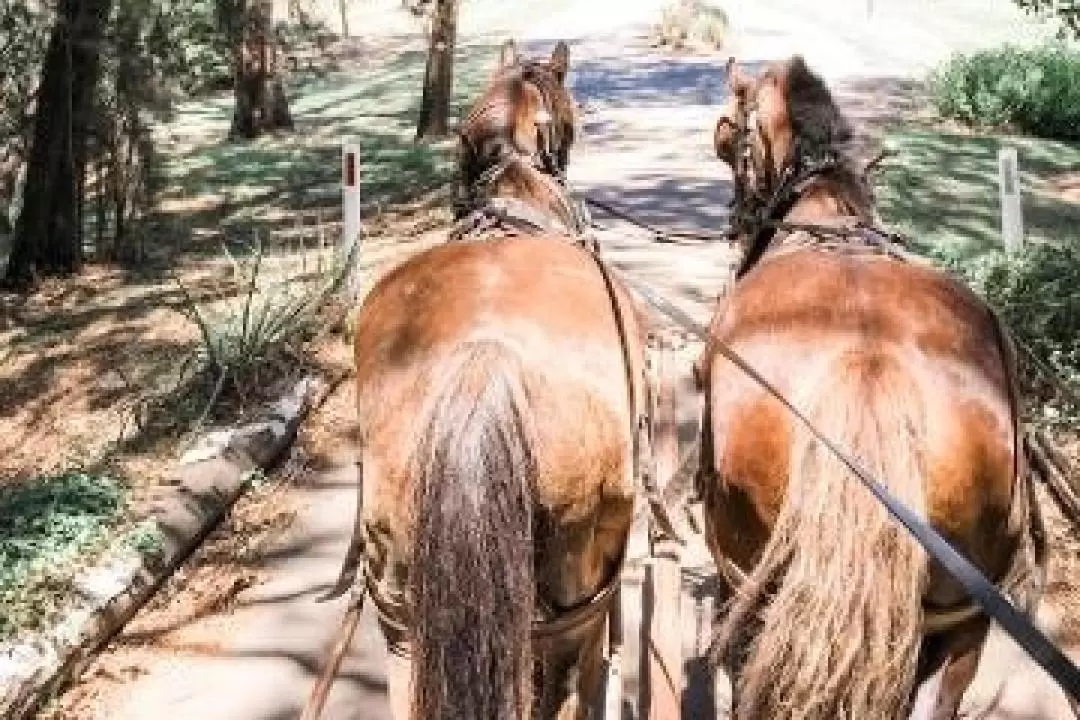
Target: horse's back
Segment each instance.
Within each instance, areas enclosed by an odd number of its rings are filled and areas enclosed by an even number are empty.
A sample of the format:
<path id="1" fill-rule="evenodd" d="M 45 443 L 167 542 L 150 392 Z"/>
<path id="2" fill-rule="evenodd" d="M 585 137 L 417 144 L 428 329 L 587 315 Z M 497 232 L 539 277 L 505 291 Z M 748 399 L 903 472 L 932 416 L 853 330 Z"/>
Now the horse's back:
<path id="1" fill-rule="evenodd" d="M 563 545 L 571 555 L 584 543 L 608 560 L 619 555 L 633 503 L 629 382 L 633 381 L 639 409 L 641 405 L 642 336 L 630 296 L 617 288 L 618 311 L 624 325 L 631 372 L 627 372 L 614 304 L 595 260 L 563 238 L 531 237 L 451 243 L 433 248 L 405 262 L 377 284 L 357 315 L 354 336 L 358 413 L 365 465 L 364 507 L 370 523 L 381 524 L 396 547 L 405 544 L 412 524 L 410 459 L 433 389 L 464 350 L 479 343 L 498 345 L 514 358 L 527 398 L 537 445 L 536 505 L 548 512 L 547 525 L 564 529 L 548 538 L 546 550 L 556 559 Z M 605 562 L 594 562 L 579 591 L 552 600 L 569 604 L 588 594 L 603 578 Z"/>
<path id="2" fill-rule="evenodd" d="M 799 250 L 764 261 L 740 282 L 713 331 L 738 351 L 786 396 L 796 400 L 841 394 L 858 385 L 881 401 L 879 414 L 907 412 L 913 416 L 913 438 L 922 461 L 925 511 L 935 526 L 993 576 L 1002 574 L 1015 541 L 1005 530 L 1014 487 L 1014 411 L 1004 343 L 990 309 L 969 290 L 932 268 L 874 256 Z M 714 464 L 724 479 L 726 499 L 720 506 L 733 529 L 721 532 L 721 543 L 740 563 L 752 563 L 753 549 L 763 543 L 784 501 L 792 440 L 799 422 L 733 365 L 718 359 L 711 364 L 710 382 Z M 932 581 L 942 603 L 959 601 L 957 588 Z"/>

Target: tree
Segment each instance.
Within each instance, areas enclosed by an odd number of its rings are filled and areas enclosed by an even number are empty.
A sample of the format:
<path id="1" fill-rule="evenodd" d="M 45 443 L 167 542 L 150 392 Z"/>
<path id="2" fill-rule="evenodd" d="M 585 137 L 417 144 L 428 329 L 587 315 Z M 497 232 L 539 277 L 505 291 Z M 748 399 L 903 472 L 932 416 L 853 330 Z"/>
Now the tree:
<path id="1" fill-rule="evenodd" d="M 36 275 L 67 275 L 77 270 L 82 261 L 80 215 L 82 182 L 85 167 L 88 129 L 98 76 L 99 50 L 112 7 L 112 0 L 60 0 L 53 29 L 47 46 L 37 98 L 22 210 L 16 225 L 5 281 L 9 285 L 24 284 Z"/>
<path id="2" fill-rule="evenodd" d="M 266 131 L 278 129 L 293 130 L 293 123 L 279 72 L 278 45 L 272 29 L 273 0 L 222 0 L 222 14 L 234 54 L 234 90 L 236 102 L 229 139 L 254 138 Z"/>
<path id="3" fill-rule="evenodd" d="M 350 3 L 350 0 L 338 0 L 341 26 L 341 33 L 343 37 L 349 37 L 350 33 L 348 21 L 348 11 Z"/>
<path id="4" fill-rule="evenodd" d="M 416 139 L 446 136 L 449 132 L 449 109 L 453 84 L 453 64 L 455 47 L 458 4 L 457 0 L 436 0 L 433 14 L 429 48 Z"/>
<path id="5" fill-rule="evenodd" d="M 1080 40 L 1080 0 L 1014 0 L 1016 4 L 1029 13 L 1049 17 L 1055 17 L 1061 24 L 1060 30 L 1063 35 L 1070 35 L 1074 38 Z"/>

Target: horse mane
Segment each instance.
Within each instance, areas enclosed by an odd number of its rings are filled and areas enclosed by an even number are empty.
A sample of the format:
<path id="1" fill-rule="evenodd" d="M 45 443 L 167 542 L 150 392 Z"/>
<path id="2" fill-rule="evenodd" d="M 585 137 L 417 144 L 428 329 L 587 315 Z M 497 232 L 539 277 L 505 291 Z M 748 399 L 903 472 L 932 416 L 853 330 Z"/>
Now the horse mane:
<path id="1" fill-rule="evenodd" d="M 786 70 L 785 99 L 791 124 L 795 135 L 803 145 L 805 151 L 831 149 L 850 140 L 852 136 L 852 128 L 836 103 L 824 81 L 808 67 L 801 56 L 796 56 L 789 61 Z"/>
<path id="2" fill-rule="evenodd" d="M 794 140 L 794 154 L 800 161 L 832 158 L 836 164 L 829 176 L 846 201 L 857 211 L 870 211 L 875 203 L 873 193 L 862 169 L 847 146 L 853 138 L 852 127 L 840 109 L 823 79 L 809 68 L 802 56 L 795 56 L 786 64 L 784 94 Z"/>
<path id="3" fill-rule="evenodd" d="M 525 201 L 538 209 L 546 210 L 555 215 L 569 229 L 573 229 L 577 221 L 574 207 L 564 188 L 551 176 L 535 168 L 522 157 L 513 157 L 498 183 L 502 192 L 496 194 L 504 196 L 512 196 Z"/>

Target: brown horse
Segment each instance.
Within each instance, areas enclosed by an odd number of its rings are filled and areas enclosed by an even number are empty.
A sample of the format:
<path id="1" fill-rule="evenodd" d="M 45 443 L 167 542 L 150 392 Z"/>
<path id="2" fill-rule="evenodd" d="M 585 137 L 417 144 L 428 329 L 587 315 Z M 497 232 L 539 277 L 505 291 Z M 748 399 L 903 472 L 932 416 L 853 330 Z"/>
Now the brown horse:
<path id="1" fill-rule="evenodd" d="M 1043 558 L 1040 525 L 1020 447 L 1012 345 L 990 308 L 966 287 L 924 263 L 912 259 L 877 224 L 870 185 L 845 148 L 851 132 L 824 83 L 798 57 L 769 66 L 756 80 L 729 63 L 731 98 L 715 128 L 716 154 L 735 171 L 734 225 L 743 241 L 744 256 L 734 284 L 711 323 L 709 342 L 697 366 L 706 394 L 700 491 L 706 507 L 708 543 L 732 598 L 715 640 L 733 675 L 737 718 L 887 720 L 907 716 L 953 718 L 976 670 L 988 629 L 988 619 L 970 606 L 964 592 L 906 533 L 850 472 L 776 400 L 716 351 L 720 341 L 734 349 L 800 409 L 824 435 L 846 449 L 992 579 L 1019 598 L 1034 598 Z"/>
<path id="2" fill-rule="evenodd" d="M 395 659 L 389 676 L 395 718 L 460 720 L 587 717 L 601 690 L 606 617 L 617 581 L 635 503 L 637 409 L 643 408 L 643 338 L 630 298 L 577 237 L 578 216 L 561 183 L 548 172 L 551 159 L 564 168 L 572 136 L 574 103 L 563 83 L 569 65 L 566 44 L 559 43 L 549 62 L 525 62 L 506 49 L 492 83 L 461 126 L 462 166 L 469 203 L 449 242 L 417 255 L 385 276 L 364 300 L 355 324 L 355 362 L 362 465 L 361 498 L 354 548 L 342 578 L 350 580 L 359 553 L 366 562 L 363 577 Z"/>

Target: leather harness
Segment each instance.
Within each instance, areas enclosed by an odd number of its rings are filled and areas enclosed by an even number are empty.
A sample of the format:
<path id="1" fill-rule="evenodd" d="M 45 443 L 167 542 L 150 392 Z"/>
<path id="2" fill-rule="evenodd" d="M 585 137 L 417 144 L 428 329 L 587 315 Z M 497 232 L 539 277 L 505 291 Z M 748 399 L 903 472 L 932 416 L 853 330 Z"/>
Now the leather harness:
<path id="1" fill-rule="evenodd" d="M 926 633 L 942 632 L 983 612 L 998 623 L 1072 698 L 1080 698 L 1080 670 L 974 566 L 918 515 L 898 501 L 885 486 L 829 438 L 821 434 L 808 419 L 733 349 L 702 331 L 711 346 L 775 398 L 867 488 L 943 568 L 963 587 L 973 601 L 953 608 L 924 608 Z M 737 277 L 741 277 L 766 254 L 790 252 L 800 249 L 878 254 L 904 262 L 921 262 L 903 248 L 902 237 L 860 217 L 846 218 L 835 224 L 799 224 L 780 221 L 815 178 L 839 168 L 839 159 L 834 155 L 818 163 L 803 163 L 794 152 L 773 191 L 762 196 L 762 187 L 747 188 L 747 166 L 758 157 L 750 137 L 750 113 L 745 113 L 736 127 L 739 170 L 736 174 L 735 204 L 745 203 L 747 207 L 735 207 L 734 235 L 750 239 Z M 1015 596 L 1026 583 L 1030 592 L 1018 603 L 1029 613 L 1040 592 L 1042 579 L 1025 577 L 1045 552 L 1045 541 L 1034 500 L 1032 478 L 1022 465 L 1024 456 L 1014 358 L 1006 328 L 997 313 L 988 309 L 996 330 L 999 347 L 1010 378 L 1009 393 L 1013 426 L 1014 487 L 1008 522 L 1011 530 L 1022 524 L 1021 541 L 1013 563 L 1000 582 L 1004 591 Z M 720 562 L 722 572 L 736 587 L 745 575 L 732 562 Z M 708 463 L 712 456 L 702 446 L 703 472 L 716 472 Z M 772 156 L 761 130 L 757 127 L 767 158 Z M 777 230 L 789 234 L 777 243 Z"/>
<path id="2" fill-rule="evenodd" d="M 610 301 L 623 356 L 630 413 L 632 420 L 632 474 L 654 513 L 663 511 L 658 505 L 653 473 L 645 469 L 652 464 L 648 438 L 649 418 L 640 410 L 635 389 L 635 377 L 625 319 L 614 281 L 606 264 L 600 256 L 598 242 L 590 231 L 590 225 L 582 207 L 568 196 L 564 179 L 546 172 L 548 163 L 508 150 L 498 161 L 482 173 L 469 192 L 471 210 L 455 224 L 448 236 L 448 242 L 484 242 L 518 236 L 549 235 L 564 238 L 587 253 L 595 263 Z M 541 617 L 534 619 L 532 637 L 535 642 L 552 642 L 574 636 L 604 617 L 616 595 L 625 558 L 624 551 L 607 581 L 587 600 L 568 608 L 554 608 L 538 602 Z M 363 565 L 359 602 L 364 594 L 371 598 L 391 651 L 407 656 L 408 610 L 404 595 L 372 577 L 361 552 L 359 561 Z M 567 220 L 562 220 L 523 200 L 507 197 L 491 197 L 491 190 L 503 174 L 520 162 L 541 171 L 537 176 L 561 203 Z"/>

